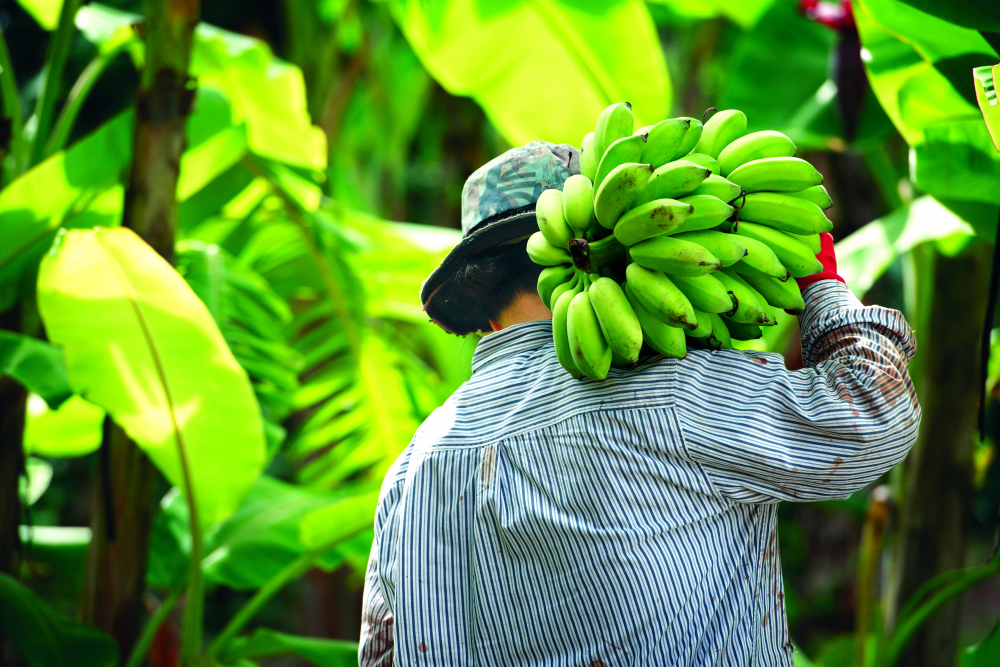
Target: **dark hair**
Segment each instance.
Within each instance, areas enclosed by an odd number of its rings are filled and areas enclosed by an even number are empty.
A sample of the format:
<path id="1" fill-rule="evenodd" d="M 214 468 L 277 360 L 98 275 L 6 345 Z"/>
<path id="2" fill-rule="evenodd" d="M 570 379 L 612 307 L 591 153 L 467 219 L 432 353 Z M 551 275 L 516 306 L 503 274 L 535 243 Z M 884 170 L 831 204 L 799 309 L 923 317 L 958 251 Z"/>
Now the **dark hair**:
<path id="1" fill-rule="evenodd" d="M 490 320 L 498 320 L 501 313 L 512 304 L 519 295 L 535 292 L 538 278 L 543 267 L 533 262 L 526 252 L 527 239 L 521 241 L 491 248 L 471 256 L 456 272 L 453 279 L 455 296 L 467 302 L 466 311 L 469 318 L 478 325 L 478 330 L 490 331 Z"/>

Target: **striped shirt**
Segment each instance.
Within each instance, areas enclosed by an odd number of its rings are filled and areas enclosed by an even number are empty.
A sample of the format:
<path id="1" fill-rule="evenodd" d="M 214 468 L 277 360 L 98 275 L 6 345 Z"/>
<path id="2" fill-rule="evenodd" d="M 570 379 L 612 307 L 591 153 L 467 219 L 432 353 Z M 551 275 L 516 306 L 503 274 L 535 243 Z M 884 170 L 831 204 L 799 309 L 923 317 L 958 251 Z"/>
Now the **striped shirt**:
<path id="1" fill-rule="evenodd" d="M 686 359 L 661 358 L 629 370 L 612 369 L 605 383 L 573 380 L 558 364 L 551 341 L 551 322 L 524 322 L 482 339 L 474 355 L 472 376 L 420 429 L 385 478 L 375 520 L 375 538 L 366 578 L 359 659 L 362 667 L 397 665 L 506 665 L 607 667 L 623 665 L 792 666 L 793 660 L 784 607 L 776 524 L 777 500 L 811 501 L 847 498 L 901 461 L 916 438 L 921 413 L 906 367 L 917 345 L 900 312 L 861 305 L 842 283 L 826 280 L 805 290 L 806 309 L 800 320 L 805 370 L 787 371 L 779 354 L 739 351 L 690 351 Z"/>

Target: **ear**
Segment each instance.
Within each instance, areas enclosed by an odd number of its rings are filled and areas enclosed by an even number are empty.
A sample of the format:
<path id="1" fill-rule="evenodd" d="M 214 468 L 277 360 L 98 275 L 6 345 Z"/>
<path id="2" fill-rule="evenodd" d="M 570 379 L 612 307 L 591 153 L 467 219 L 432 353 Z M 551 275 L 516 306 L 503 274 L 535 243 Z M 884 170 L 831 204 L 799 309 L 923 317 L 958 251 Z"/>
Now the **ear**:
<path id="1" fill-rule="evenodd" d="M 497 332 L 501 330 L 503 328 L 498 321 L 490 319 L 489 323 L 493 331 L 493 332 Z"/>

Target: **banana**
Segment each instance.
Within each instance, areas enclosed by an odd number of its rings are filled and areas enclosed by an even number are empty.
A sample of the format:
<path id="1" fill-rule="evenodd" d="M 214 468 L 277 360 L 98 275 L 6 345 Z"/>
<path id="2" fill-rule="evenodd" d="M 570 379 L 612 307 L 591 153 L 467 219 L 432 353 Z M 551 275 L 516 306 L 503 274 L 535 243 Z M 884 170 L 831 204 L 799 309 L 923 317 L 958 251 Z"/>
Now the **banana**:
<path id="1" fill-rule="evenodd" d="M 631 135 L 618 140 L 608 146 L 599 164 L 594 181 L 594 187 L 598 189 L 603 181 L 614 168 L 625 163 L 634 163 L 641 162 L 641 158 L 646 141 L 646 135 Z"/>
<path id="2" fill-rule="evenodd" d="M 742 274 L 743 278 L 771 305 L 778 308 L 795 311 L 804 311 L 805 304 L 797 284 L 794 280 L 783 281 L 767 276 Z"/>
<path id="3" fill-rule="evenodd" d="M 671 118 L 660 122 L 648 129 L 648 134 L 640 161 L 650 163 L 657 168 L 673 160 L 690 128 L 691 123 L 689 119 L 677 118 Z"/>
<path id="4" fill-rule="evenodd" d="M 707 340 L 709 349 L 717 351 L 723 349 L 732 349 L 731 335 L 725 323 L 719 315 L 714 313 L 710 315 L 712 322 L 712 332 Z"/>
<path id="5" fill-rule="evenodd" d="M 563 186 L 563 215 L 575 238 L 582 238 L 584 234 L 594 223 L 593 187 L 589 178 L 583 175 L 573 175 L 566 180 Z"/>
<path id="6" fill-rule="evenodd" d="M 788 279 L 788 272 L 774 253 L 767 245 L 755 239 L 736 233 L 732 233 L 733 238 L 746 248 L 747 255 L 739 261 L 732 265 L 733 270 L 745 277 L 749 275 L 766 276 L 781 280 Z"/>
<path id="7" fill-rule="evenodd" d="M 557 248 L 565 248 L 569 240 L 574 237 L 574 233 L 567 221 L 564 214 L 564 193 L 556 189 L 547 189 L 541 193 L 536 203 L 535 214 L 539 230 L 549 244 Z"/>
<path id="8" fill-rule="evenodd" d="M 722 268 L 722 263 L 703 246 L 699 244 L 669 236 L 655 236 L 631 246 L 630 254 L 634 262 L 646 268 L 658 270 L 674 276 L 700 276 Z"/>
<path id="9" fill-rule="evenodd" d="M 728 271 L 724 270 L 713 275 L 723 284 L 726 290 L 736 302 L 736 309 L 726 316 L 734 321 L 747 324 L 760 324 L 766 322 L 768 319 L 766 314 L 758 302 L 753 292 L 746 288 L 743 283 L 731 277 Z"/>
<path id="10" fill-rule="evenodd" d="M 693 242 L 705 247 L 709 252 L 719 260 L 723 267 L 730 267 L 747 255 L 747 250 L 733 235 L 715 231 L 704 230 L 672 235 L 672 238 Z"/>
<path id="11" fill-rule="evenodd" d="M 647 125 L 633 132 L 633 135 L 643 135 L 648 133 L 654 126 L 652 125 Z"/>
<path id="12" fill-rule="evenodd" d="M 681 158 L 691 152 L 699 142 L 703 132 L 703 124 L 701 120 L 689 117 L 681 117 L 680 120 L 685 120 L 689 122 L 688 130 L 685 133 L 680 146 L 671 159 L 676 160 Z"/>
<path id="13" fill-rule="evenodd" d="M 626 163 L 616 167 L 610 172 L 596 192 L 594 206 L 597 219 L 600 225 L 608 229 L 613 229 L 618 220 L 632 205 L 635 199 L 643 189 L 653 172 L 652 166 L 644 163 Z"/>
<path id="14" fill-rule="evenodd" d="M 823 185 L 817 185 L 795 192 L 788 192 L 789 195 L 802 198 L 812 202 L 822 209 L 827 209 L 832 207 L 833 203 L 829 193 Z"/>
<path id="15" fill-rule="evenodd" d="M 818 206 L 807 200 L 779 192 L 758 192 L 747 195 L 738 214 L 739 219 L 762 224 L 793 234 L 810 234 L 832 230 L 832 225 Z"/>
<path id="16" fill-rule="evenodd" d="M 690 216 L 694 209 L 690 204 L 685 204 L 672 199 L 659 199 L 644 204 L 634 208 L 620 218 L 614 229 L 614 235 L 624 246 L 631 246 L 644 240 L 662 234 L 670 233 Z"/>
<path id="17" fill-rule="evenodd" d="M 741 285 L 752 294 L 761 310 L 764 315 L 764 320 L 757 323 L 761 326 L 771 326 L 776 324 L 774 310 L 762 295 L 740 275 L 731 269 L 724 270 L 729 277 Z"/>
<path id="18" fill-rule="evenodd" d="M 818 255 L 822 251 L 820 235 L 817 233 L 803 235 L 797 234 L 790 234 L 791 237 L 800 241 L 809 248 L 809 249 L 814 255 Z"/>
<path id="19" fill-rule="evenodd" d="M 583 139 L 580 150 L 580 173 L 592 181 L 596 175 L 598 164 L 598 159 L 595 155 L 594 138 L 594 132 L 589 132 Z"/>
<path id="20" fill-rule="evenodd" d="M 688 337 L 695 338 L 706 338 L 712 333 L 712 321 L 710 315 L 701 310 L 695 309 L 695 313 L 698 323 L 697 328 L 685 331 L 685 333 Z"/>
<path id="21" fill-rule="evenodd" d="M 664 323 L 655 317 L 634 295 L 626 282 L 623 286 L 623 290 L 641 326 L 642 341 L 657 353 L 683 359 L 686 355 L 686 342 L 684 330 Z"/>
<path id="22" fill-rule="evenodd" d="M 631 135 L 633 131 L 634 120 L 630 104 L 626 102 L 612 104 L 603 110 L 597 121 L 594 136 L 594 153 L 595 161 L 599 165 L 608 147 L 617 140 Z"/>
<path id="23" fill-rule="evenodd" d="M 592 304 L 605 339 L 611 347 L 613 364 L 620 367 L 631 367 L 637 363 L 643 340 L 643 335 L 640 323 L 623 290 L 615 280 L 605 277 L 600 277 L 593 281 L 588 290 Z"/>
<path id="24" fill-rule="evenodd" d="M 809 162 L 793 157 L 761 158 L 741 165 L 727 175 L 728 179 L 741 187 L 748 193 L 763 191 L 782 192 L 796 192 L 822 183 L 823 177 Z"/>
<path id="25" fill-rule="evenodd" d="M 537 288 L 540 298 L 547 308 L 551 308 L 551 298 L 555 288 L 571 280 L 575 273 L 575 268 L 571 265 L 559 265 L 545 268 L 540 272 L 537 283 Z"/>
<path id="26" fill-rule="evenodd" d="M 710 156 L 701 153 L 693 152 L 684 156 L 681 159 L 700 165 L 710 170 L 712 174 L 718 174 L 720 169 L 718 161 Z"/>
<path id="27" fill-rule="evenodd" d="M 735 300 L 728 292 L 725 287 L 714 275 L 708 274 L 702 276 L 689 277 L 673 275 L 669 277 L 676 286 L 687 298 L 694 307 L 707 313 L 732 313 L 737 307 Z"/>
<path id="28" fill-rule="evenodd" d="M 711 195 L 689 195 L 680 199 L 681 203 L 690 204 L 694 207 L 693 213 L 678 227 L 674 230 L 673 234 L 712 229 L 723 223 L 732 215 L 734 207 Z"/>
<path id="29" fill-rule="evenodd" d="M 571 352 L 568 335 L 568 312 L 570 304 L 577 294 L 582 291 L 582 285 L 576 284 L 572 288 L 565 291 L 554 301 L 552 322 L 554 347 L 558 359 L 563 368 L 577 379 L 583 378 L 583 374 L 577 367 Z"/>
<path id="30" fill-rule="evenodd" d="M 555 266 L 561 264 L 572 264 L 572 258 L 567 250 L 554 246 L 547 241 L 541 232 L 536 232 L 529 237 L 527 245 L 527 251 L 530 258 L 537 264 L 544 266 Z"/>
<path id="31" fill-rule="evenodd" d="M 612 358 L 612 351 L 603 333 L 596 313 L 590 299 L 589 291 L 583 291 L 573 297 L 569 305 L 567 317 L 567 336 L 572 357 L 579 371 L 593 380 L 602 381 L 607 377 Z"/>
<path id="32" fill-rule="evenodd" d="M 661 272 L 644 268 L 633 262 L 626 267 L 627 281 L 633 293 L 652 315 L 662 322 L 671 326 L 696 329 L 699 324 L 691 303 L 671 280 Z"/>
<path id="33" fill-rule="evenodd" d="M 663 165 L 653 172 L 642 191 L 633 202 L 634 207 L 659 199 L 674 199 L 688 194 L 700 185 L 710 174 L 706 168 L 684 160 L 677 160 Z"/>
<path id="34" fill-rule="evenodd" d="M 740 323 L 723 316 L 722 319 L 732 339 L 745 341 L 750 340 L 754 340 L 762 338 L 763 332 L 760 326 L 755 324 Z"/>
<path id="35" fill-rule="evenodd" d="M 731 143 L 746 134 L 747 118 L 743 112 L 736 110 L 724 110 L 716 113 L 706 122 L 700 139 L 694 149 L 695 152 L 703 153 L 717 159 L 723 149 Z"/>
<path id="36" fill-rule="evenodd" d="M 741 195 L 742 189 L 725 178 L 714 173 L 701 183 L 696 189 L 691 192 L 691 196 L 702 195 L 708 195 L 713 196 L 726 203 L 731 202 Z"/>
<path id="37" fill-rule="evenodd" d="M 823 268 L 822 264 L 804 243 L 781 231 L 757 223 L 744 222 L 739 225 L 739 235 L 751 238 L 767 245 L 792 276 L 796 278 L 801 278 L 822 272 Z"/>
<path id="38" fill-rule="evenodd" d="M 549 297 L 550 309 L 554 311 L 554 306 L 557 302 L 560 296 L 565 292 L 574 289 L 579 286 L 584 287 L 582 283 L 583 272 L 575 270 L 570 279 L 556 286 L 552 291 Z"/>
<path id="39" fill-rule="evenodd" d="M 756 132 L 742 136 L 723 148 L 718 157 L 722 175 L 726 176 L 738 167 L 748 162 L 759 159 L 775 157 L 793 157 L 796 152 L 796 147 L 792 141 L 782 133 L 768 130 Z"/>

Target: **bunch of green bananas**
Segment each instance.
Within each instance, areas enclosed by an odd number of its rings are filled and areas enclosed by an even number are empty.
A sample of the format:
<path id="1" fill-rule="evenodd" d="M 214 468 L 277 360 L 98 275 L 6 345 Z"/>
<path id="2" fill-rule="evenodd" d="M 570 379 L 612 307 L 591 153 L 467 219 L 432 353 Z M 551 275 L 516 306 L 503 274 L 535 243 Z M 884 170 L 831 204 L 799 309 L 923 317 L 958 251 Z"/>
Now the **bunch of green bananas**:
<path id="1" fill-rule="evenodd" d="M 655 353 L 684 358 L 688 343 L 717 350 L 732 347 L 732 340 L 751 340 L 762 336 L 761 327 L 777 324 L 777 309 L 803 310 L 803 298 L 794 279 L 821 272 L 819 233 L 833 229 L 822 210 L 833 205 L 818 172 L 810 163 L 794 157 L 797 148 L 787 136 L 771 130 L 747 134 L 747 116 L 736 110 L 718 112 L 705 123 L 693 118 L 671 118 L 633 132 L 633 117 L 629 103 L 617 103 L 602 111 L 594 131 L 583 138 L 580 158 L 582 174 L 567 179 L 563 191 L 545 190 L 535 207 L 540 229 L 528 242 L 529 256 L 544 267 L 537 284 L 541 298 L 553 312 L 553 333 L 557 357 L 572 376 L 604 380 L 611 365 L 626 367 L 637 364 L 643 343 Z"/>

